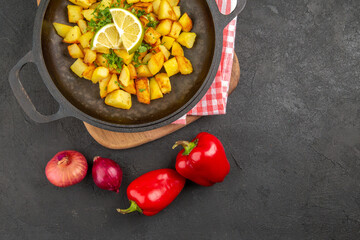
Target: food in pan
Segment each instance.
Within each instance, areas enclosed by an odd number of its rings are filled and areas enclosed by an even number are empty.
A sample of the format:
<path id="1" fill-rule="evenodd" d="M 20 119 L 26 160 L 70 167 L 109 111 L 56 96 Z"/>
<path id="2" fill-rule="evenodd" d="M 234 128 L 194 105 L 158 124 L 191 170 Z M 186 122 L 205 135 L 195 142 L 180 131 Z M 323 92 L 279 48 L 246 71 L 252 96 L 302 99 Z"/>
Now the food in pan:
<path id="1" fill-rule="evenodd" d="M 187 12 L 182 15 L 178 0 L 70 0 L 71 4 L 67 5 L 68 21 L 77 25 L 71 26 L 61 23 L 53 23 L 55 29 L 59 36 L 63 37 L 63 42 L 69 44 L 68 49 L 69 55 L 76 60 L 70 68 L 77 76 L 91 81 L 95 84 L 99 84 L 100 97 L 105 99 L 105 104 L 117 108 L 128 109 L 132 107 L 132 95 L 136 95 L 139 102 L 147 104 L 154 100 L 159 99 L 172 91 L 170 77 L 179 73 L 185 75 L 191 74 L 194 70 L 191 61 L 185 56 L 183 47 L 191 49 L 194 45 L 196 38 L 196 33 L 191 32 L 194 23 Z"/>

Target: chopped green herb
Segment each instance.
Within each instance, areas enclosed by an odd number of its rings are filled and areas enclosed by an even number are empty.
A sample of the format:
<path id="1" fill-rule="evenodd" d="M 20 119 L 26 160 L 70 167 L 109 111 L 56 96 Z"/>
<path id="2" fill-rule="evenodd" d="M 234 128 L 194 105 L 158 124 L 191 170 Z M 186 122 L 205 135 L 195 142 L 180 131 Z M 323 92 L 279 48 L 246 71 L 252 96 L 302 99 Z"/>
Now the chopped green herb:
<path id="1" fill-rule="evenodd" d="M 129 4 L 125 3 L 124 8 L 124 9 L 128 9 L 133 6 L 133 4 Z"/>
<path id="2" fill-rule="evenodd" d="M 146 91 L 146 89 L 139 89 L 140 92 L 142 92 Z"/>
<path id="3" fill-rule="evenodd" d="M 142 43 L 140 47 L 136 50 L 134 54 L 133 61 L 136 64 L 134 65 L 136 68 L 139 67 L 141 65 L 145 65 L 144 63 L 140 63 L 139 56 L 140 58 L 140 53 L 143 53 L 151 49 L 152 47 L 149 45 L 145 43 Z"/>
<path id="4" fill-rule="evenodd" d="M 111 48 L 109 54 L 103 54 L 103 56 L 107 61 L 107 67 L 112 68 L 116 70 L 121 70 L 123 66 L 123 60 L 120 56 L 119 58 Z"/>
<path id="5" fill-rule="evenodd" d="M 157 26 L 159 22 L 157 21 L 150 21 L 147 25 L 147 27 L 150 27 L 155 28 Z"/>
<path id="6" fill-rule="evenodd" d="M 111 13 L 110 12 L 109 7 L 106 8 L 102 10 L 99 9 L 100 4 L 95 10 L 93 13 L 95 20 L 93 19 L 92 18 L 88 24 L 88 30 L 96 32 L 97 31 L 104 26 L 108 24 L 113 22 Z"/>
<path id="7" fill-rule="evenodd" d="M 125 88 L 122 84 L 117 81 L 114 82 L 119 86 L 119 87 L 123 89 L 124 88 Z"/>

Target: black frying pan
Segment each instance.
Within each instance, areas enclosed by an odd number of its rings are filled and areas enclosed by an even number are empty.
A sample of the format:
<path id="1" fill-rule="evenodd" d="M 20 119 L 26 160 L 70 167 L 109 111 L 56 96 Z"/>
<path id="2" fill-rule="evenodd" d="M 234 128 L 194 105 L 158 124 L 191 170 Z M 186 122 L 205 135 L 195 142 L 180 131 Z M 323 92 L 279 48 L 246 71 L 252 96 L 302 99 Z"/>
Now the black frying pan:
<path id="1" fill-rule="evenodd" d="M 133 107 L 129 110 L 118 109 L 105 105 L 104 101 L 100 99 L 98 86 L 87 80 L 76 77 L 69 68 L 74 61 L 68 56 L 67 45 L 61 42 L 61 38 L 56 33 L 52 25 L 53 22 L 67 23 L 66 5 L 70 3 L 65 0 L 42 0 L 36 15 L 33 37 L 33 49 L 16 64 L 10 73 L 9 79 L 11 87 L 20 105 L 30 118 L 39 123 L 44 123 L 54 121 L 64 117 L 73 116 L 94 126 L 113 131 L 124 132 L 139 132 L 154 129 L 171 123 L 184 115 L 194 107 L 206 93 L 214 79 L 220 63 L 223 43 L 223 28 L 243 10 L 247 0 L 237 0 L 237 7 L 231 14 L 226 16 L 220 13 L 214 0 L 180 0 L 181 12 L 187 12 L 193 20 L 194 24 L 193 30 L 198 36 L 193 50 L 185 49 L 185 56 L 190 59 L 194 67 L 194 73 L 188 76 L 178 75 L 171 77 L 172 89 L 170 94 L 165 95 L 163 99 L 152 101 L 150 105 L 140 104 L 133 95 Z M 35 63 L 46 86 L 60 106 L 57 113 L 47 116 L 40 114 L 35 108 L 22 85 L 19 78 L 19 73 L 22 67 L 29 62 Z"/>

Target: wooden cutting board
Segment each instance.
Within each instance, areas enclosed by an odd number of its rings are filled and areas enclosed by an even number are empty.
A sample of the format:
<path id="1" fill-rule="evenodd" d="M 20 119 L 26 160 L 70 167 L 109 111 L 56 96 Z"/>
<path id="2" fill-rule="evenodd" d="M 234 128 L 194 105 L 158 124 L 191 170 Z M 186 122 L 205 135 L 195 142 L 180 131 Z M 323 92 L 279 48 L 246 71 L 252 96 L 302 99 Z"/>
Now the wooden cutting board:
<path id="1" fill-rule="evenodd" d="M 101 145 L 107 148 L 112 149 L 126 149 L 136 147 L 163 137 L 183 128 L 184 127 L 201 118 L 197 116 L 187 116 L 187 125 L 172 124 L 153 130 L 143 132 L 133 133 L 124 133 L 114 132 L 98 128 L 91 125 L 85 122 L 84 123 L 85 126 L 90 135 Z M 231 94 L 236 88 L 240 78 L 240 67 L 238 59 L 235 53 L 233 63 L 232 74 L 230 83 L 229 94 Z M 38 5 L 41 0 L 37 0 Z"/>

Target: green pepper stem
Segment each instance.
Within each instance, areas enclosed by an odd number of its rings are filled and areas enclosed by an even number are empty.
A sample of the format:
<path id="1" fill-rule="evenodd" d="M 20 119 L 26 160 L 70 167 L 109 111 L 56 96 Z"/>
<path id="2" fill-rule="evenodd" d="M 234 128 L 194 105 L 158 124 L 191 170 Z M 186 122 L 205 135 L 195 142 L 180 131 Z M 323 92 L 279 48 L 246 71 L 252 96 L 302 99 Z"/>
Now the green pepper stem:
<path id="1" fill-rule="evenodd" d="M 122 214 L 126 214 L 131 213 L 137 211 L 141 213 L 143 212 L 141 208 L 137 205 L 135 201 L 130 200 L 130 207 L 127 209 L 117 209 L 118 212 Z"/>
<path id="2" fill-rule="evenodd" d="M 182 141 L 177 141 L 173 147 L 171 148 L 174 149 L 178 146 L 180 145 L 183 146 L 184 150 L 183 154 L 182 155 L 186 156 L 190 154 L 193 149 L 197 146 L 199 140 L 197 138 L 194 142 Z"/>

